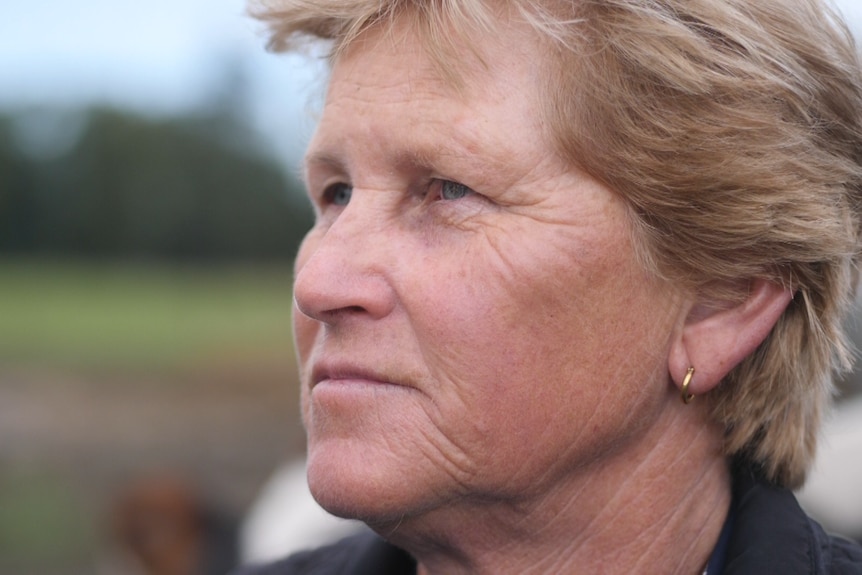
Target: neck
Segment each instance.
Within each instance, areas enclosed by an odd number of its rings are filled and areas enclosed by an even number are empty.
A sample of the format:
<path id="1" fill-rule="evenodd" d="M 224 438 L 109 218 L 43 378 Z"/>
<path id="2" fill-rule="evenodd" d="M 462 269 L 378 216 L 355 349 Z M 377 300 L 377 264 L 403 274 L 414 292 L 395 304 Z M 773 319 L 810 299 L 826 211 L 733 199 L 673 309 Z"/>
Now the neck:
<path id="1" fill-rule="evenodd" d="M 383 533 L 394 543 L 410 551 L 419 562 L 419 575 L 457 574 L 604 573 L 658 573 L 701 574 L 719 535 L 730 504 L 730 478 L 725 459 L 720 452 L 721 430 L 704 425 L 705 405 L 676 410 L 664 425 L 657 425 L 639 441 L 590 467 L 574 472 L 551 491 L 519 501 L 468 502 L 427 517 L 404 521 L 393 533 Z"/>

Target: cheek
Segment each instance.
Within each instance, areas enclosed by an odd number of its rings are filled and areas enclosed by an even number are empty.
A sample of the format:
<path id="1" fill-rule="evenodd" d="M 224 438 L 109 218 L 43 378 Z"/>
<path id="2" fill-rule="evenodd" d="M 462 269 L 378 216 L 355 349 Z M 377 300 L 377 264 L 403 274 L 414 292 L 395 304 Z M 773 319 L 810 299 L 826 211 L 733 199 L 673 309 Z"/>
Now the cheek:
<path id="1" fill-rule="evenodd" d="M 623 258 L 603 256 L 581 237 L 562 235 L 538 238 L 528 244 L 514 235 L 479 248 L 460 250 L 447 261 L 437 258 L 437 269 L 404 290 L 404 297 L 414 300 L 406 307 L 427 310 L 414 320 L 424 321 L 421 334 L 429 350 L 436 351 L 441 361 L 491 371 L 501 379 L 525 366 L 551 365 L 571 357 L 599 357 L 612 350 L 614 333 L 629 336 L 633 331 L 620 324 L 632 313 L 632 285 L 643 285 L 643 277 L 632 277 L 630 263 Z M 625 253 L 624 246 L 606 245 L 605 252 Z"/>
<path id="2" fill-rule="evenodd" d="M 630 254 L 627 244 L 605 246 L 605 251 L 594 250 L 580 238 L 559 236 L 560 246 L 549 240 L 532 249 L 522 241 L 499 242 L 480 259 L 472 259 L 468 250 L 449 268 L 435 272 L 444 281 L 424 290 L 425 324 L 415 326 L 434 379 L 447 383 L 440 391 L 445 397 L 437 402 L 439 426 L 449 426 L 449 434 L 464 434 L 457 441 L 480 468 L 529 469 L 531 462 L 544 467 L 561 453 L 574 452 L 582 459 L 600 451 L 616 434 L 640 427 L 626 424 L 636 404 L 645 405 L 659 397 L 668 341 L 669 314 L 643 311 L 662 307 L 658 292 L 629 256 L 589 254 Z"/>

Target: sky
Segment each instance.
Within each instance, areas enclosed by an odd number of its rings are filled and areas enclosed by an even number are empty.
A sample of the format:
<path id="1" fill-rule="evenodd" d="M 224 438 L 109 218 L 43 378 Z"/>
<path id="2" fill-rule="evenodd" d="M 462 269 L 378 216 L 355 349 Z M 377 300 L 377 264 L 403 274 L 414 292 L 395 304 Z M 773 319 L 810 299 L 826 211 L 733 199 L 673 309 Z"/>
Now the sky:
<path id="1" fill-rule="evenodd" d="M 263 135 L 273 140 L 290 162 L 297 157 L 314 127 L 309 111 L 314 96 L 321 92 L 322 64 L 306 57 L 267 54 L 261 25 L 245 14 L 245 0 L 0 0 L 0 111 L 54 108 L 76 109 L 103 103 L 154 116 L 195 112 L 212 100 L 226 82 L 236 81 L 230 67 L 242 69 L 248 118 Z"/>
<path id="2" fill-rule="evenodd" d="M 321 65 L 306 58 L 265 53 L 261 26 L 245 15 L 245 0 L 0 0 L 0 110 L 49 107 L 77 108 L 95 104 L 108 104 L 156 115 L 194 111 L 211 100 L 224 84 L 238 79 L 230 75 L 231 67 L 240 69 L 245 82 L 244 96 L 249 119 L 257 129 L 274 143 L 289 162 L 299 155 L 314 125 L 308 112 L 315 95 L 320 93 Z M 835 0 L 837 4 L 862 42 L 862 0 Z"/>

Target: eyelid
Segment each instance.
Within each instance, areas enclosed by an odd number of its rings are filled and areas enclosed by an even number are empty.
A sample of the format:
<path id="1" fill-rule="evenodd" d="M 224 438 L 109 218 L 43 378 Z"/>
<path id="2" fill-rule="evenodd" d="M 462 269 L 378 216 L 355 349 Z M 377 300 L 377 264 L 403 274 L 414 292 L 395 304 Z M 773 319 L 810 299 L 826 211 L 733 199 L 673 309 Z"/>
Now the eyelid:
<path id="1" fill-rule="evenodd" d="M 313 203 L 318 204 L 325 203 L 324 192 L 335 183 L 347 183 L 349 186 L 351 182 L 342 163 L 333 156 L 321 153 L 316 153 L 307 156 L 304 161 L 304 178 L 307 192 Z"/>
<path id="2" fill-rule="evenodd" d="M 325 205 L 329 203 L 328 195 L 332 187 L 339 184 L 343 184 L 351 187 L 352 185 L 349 179 L 341 175 L 332 175 L 324 177 L 311 177 L 307 179 L 306 184 L 307 193 L 314 204 L 319 205 Z"/>

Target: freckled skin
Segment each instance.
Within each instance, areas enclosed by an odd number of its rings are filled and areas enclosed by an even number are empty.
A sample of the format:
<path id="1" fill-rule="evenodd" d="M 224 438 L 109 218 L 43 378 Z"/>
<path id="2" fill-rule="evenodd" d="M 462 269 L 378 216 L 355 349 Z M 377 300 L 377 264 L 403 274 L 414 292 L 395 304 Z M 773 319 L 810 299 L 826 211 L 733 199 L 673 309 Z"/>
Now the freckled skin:
<path id="1" fill-rule="evenodd" d="M 679 293 L 648 275 L 636 263 L 626 205 L 616 194 L 555 156 L 538 114 L 538 47 L 521 35 L 477 42 L 490 68 L 472 67 L 462 93 L 440 78 L 411 33 L 384 37 L 373 32 L 336 61 L 323 114 L 308 154 L 306 182 L 317 211 L 317 223 L 304 242 L 297 259 L 294 325 L 302 372 L 303 414 L 309 438 L 309 481 L 315 497 L 333 513 L 361 518 L 383 530 L 455 526 L 479 506 L 531 508 L 607 461 L 637 450 L 663 413 L 670 385 L 667 368 L 670 339 L 683 322 Z M 395 385 L 313 385 L 314 367 L 335 359 L 358 365 Z M 436 190 L 440 179 L 462 183 L 474 191 L 461 199 L 443 200 Z M 326 199 L 325 189 L 338 181 L 353 186 L 348 204 L 339 206 Z"/>

